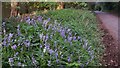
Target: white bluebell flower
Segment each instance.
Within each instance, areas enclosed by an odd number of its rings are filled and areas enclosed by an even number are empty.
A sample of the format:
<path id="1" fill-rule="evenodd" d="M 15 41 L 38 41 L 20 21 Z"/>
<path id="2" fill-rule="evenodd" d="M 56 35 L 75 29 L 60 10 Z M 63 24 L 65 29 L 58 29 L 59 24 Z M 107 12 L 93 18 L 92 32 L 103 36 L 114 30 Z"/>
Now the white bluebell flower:
<path id="1" fill-rule="evenodd" d="M 46 65 L 51 66 L 51 61 L 48 61 L 48 64 Z"/>

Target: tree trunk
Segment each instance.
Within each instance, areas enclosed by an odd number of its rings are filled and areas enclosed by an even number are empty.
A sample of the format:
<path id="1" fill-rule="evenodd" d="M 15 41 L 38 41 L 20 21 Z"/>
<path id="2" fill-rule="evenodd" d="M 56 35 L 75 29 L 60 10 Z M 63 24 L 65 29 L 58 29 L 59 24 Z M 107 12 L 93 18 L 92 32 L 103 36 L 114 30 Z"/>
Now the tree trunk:
<path id="1" fill-rule="evenodd" d="M 57 8 L 59 11 L 59 9 L 63 9 L 64 7 L 64 3 L 62 2 L 58 2 L 59 4 Z"/>
<path id="2" fill-rule="evenodd" d="M 13 17 L 18 15 L 18 11 L 17 6 L 18 8 L 18 2 L 15 2 L 15 0 L 12 0 L 11 5 L 11 13 L 10 17 L 12 17 L 13 15 Z"/>

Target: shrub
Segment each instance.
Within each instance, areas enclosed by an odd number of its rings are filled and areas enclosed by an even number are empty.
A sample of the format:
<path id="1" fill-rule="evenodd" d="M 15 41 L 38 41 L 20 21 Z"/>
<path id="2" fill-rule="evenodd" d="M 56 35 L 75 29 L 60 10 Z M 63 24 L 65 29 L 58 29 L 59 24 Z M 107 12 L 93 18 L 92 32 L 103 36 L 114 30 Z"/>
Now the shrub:
<path id="1" fill-rule="evenodd" d="M 65 8 L 69 8 L 82 9 L 87 9 L 88 7 L 87 3 L 85 2 L 66 2 L 64 3 L 65 5 L 64 4 Z"/>

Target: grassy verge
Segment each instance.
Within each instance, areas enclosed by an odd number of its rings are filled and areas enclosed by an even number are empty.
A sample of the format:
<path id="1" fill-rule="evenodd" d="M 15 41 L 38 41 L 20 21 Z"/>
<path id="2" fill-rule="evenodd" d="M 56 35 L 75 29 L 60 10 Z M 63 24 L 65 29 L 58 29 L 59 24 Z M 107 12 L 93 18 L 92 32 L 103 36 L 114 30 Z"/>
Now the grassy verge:
<path id="1" fill-rule="evenodd" d="M 54 65 L 59 66 L 63 65 L 66 66 L 92 66 L 99 65 L 100 55 L 101 55 L 103 50 L 101 44 L 102 46 L 101 40 L 100 42 L 101 34 L 103 34 L 99 31 L 95 16 L 91 13 L 89 11 L 83 10 L 65 9 L 63 10 L 49 11 L 46 13 L 38 13 L 37 15 L 30 17 L 25 17 L 24 20 L 17 21 L 20 19 L 16 18 L 12 18 L 5 22 L 3 22 L 3 27 L 4 33 L 2 34 L 3 38 L 2 40 L 3 42 L 3 49 L 2 56 L 3 54 L 2 60 L 3 66 L 50 66 Z"/>

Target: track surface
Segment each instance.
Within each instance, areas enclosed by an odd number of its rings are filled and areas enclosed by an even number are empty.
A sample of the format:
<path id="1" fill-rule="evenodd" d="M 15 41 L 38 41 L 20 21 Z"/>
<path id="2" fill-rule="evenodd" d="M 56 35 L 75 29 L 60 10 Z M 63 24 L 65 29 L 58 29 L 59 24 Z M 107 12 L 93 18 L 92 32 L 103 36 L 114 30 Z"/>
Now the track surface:
<path id="1" fill-rule="evenodd" d="M 100 22 L 100 26 L 101 30 L 103 30 L 105 34 L 103 35 L 103 39 L 102 40 L 105 46 L 105 51 L 103 56 L 102 57 L 102 61 L 101 59 L 102 64 L 106 66 L 106 65 L 109 66 L 118 66 L 120 61 L 119 58 L 120 58 L 119 54 L 120 56 L 120 50 L 119 52 L 118 45 L 119 45 L 118 42 L 119 41 L 118 37 L 119 35 L 117 34 L 120 34 L 118 30 L 119 24 L 120 24 L 118 20 L 119 19 L 120 19 L 119 17 L 112 14 L 107 13 L 98 11 L 95 11 L 96 16 L 99 22 Z"/>

